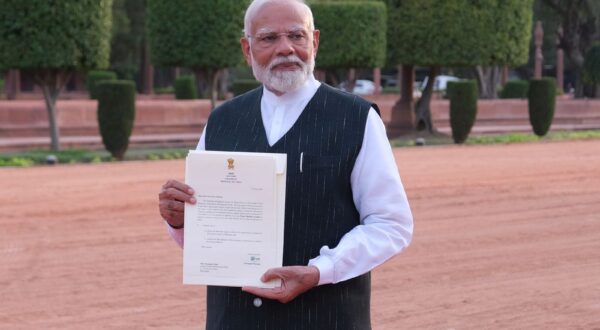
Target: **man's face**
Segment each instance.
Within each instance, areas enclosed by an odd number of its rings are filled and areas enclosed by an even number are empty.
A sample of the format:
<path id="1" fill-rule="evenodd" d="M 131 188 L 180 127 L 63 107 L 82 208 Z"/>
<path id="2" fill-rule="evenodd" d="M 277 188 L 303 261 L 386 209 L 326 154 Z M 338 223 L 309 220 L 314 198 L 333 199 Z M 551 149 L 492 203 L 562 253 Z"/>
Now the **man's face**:
<path id="1" fill-rule="evenodd" d="M 314 69 L 314 60 L 318 46 L 319 36 L 319 30 L 311 31 L 309 19 L 300 4 L 293 2 L 265 4 L 254 17 L 251 23 L 251 31 L 246 32 L 248 36 L 241 39 L 242 49 L 247 63 L 252 66 L 255 77 L 264 84 L 270 90 L 278 94 L 295 90 L 303 84 Z"/>

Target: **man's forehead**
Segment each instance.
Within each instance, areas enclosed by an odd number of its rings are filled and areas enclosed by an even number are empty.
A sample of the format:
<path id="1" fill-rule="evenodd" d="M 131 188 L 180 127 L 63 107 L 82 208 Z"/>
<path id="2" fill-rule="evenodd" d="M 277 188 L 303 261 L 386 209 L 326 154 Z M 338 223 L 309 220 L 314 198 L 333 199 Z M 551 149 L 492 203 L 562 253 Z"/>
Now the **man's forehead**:
<path id="1" fill-rule="evenodd" d="M 300 31 L 304 31 L 308 30 L 306 25 L 298 24 L 290 24 L 292 25 L 284 26 L 283 29 L 280 27 L 267 26 L 259 27 L 257 25 L 256 33 L 259 34 L 278 32 L 291 32 Z"/>
<path id="2" fill-rule="evenodd" d="M 265 3 L 254 16 L 252 20 L 252 28 L 256 34 L 262 30 L 267 32 L 285 30 L 287 31 L 292 30 L 304 29 L 308 30 L 310 25 L 310 17 L 309 15 L 299 2 L 291 1 L 287 2 Z"/>

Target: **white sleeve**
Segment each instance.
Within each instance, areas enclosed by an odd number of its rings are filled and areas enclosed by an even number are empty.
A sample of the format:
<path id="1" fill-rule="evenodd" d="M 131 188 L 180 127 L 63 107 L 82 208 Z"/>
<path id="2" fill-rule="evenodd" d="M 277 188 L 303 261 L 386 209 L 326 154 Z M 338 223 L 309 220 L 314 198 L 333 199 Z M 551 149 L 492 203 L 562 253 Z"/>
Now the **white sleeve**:
<path id="1" fill-rule="evenodd" d="M 360 215 L 360 224 L 344 235 L 335 248 L 324 246 L 320 249 L 320 255 L 310 260 L 309 264 L 317 267 L 320 272 L 319 285 L 339 282 L 356 277 L 370 271 L 390 258 L 399 253 L 409 245 L 412 238 L 413 226 L 413 220 L 412 215 L 390 144 L 387 138 L 384 124 L 373 108 L 368 115 L 361 151 L 358 156 L 351 175 L 351 182 L 354 203 Z"/>
<path id="2" fill-rule="evenodd" d="M 183 228 L 179 229 L 172 228 L 172 227 L 168 225 L 165 220 L 165 224 L 167 225 L 168 232 L 171 237 L 179 246 L 183 248 L 184 244 L 184 232 Z M 205 126 L 198 143 L 196 150 L 205 150 L 205 138 L 206 126 Z"/>

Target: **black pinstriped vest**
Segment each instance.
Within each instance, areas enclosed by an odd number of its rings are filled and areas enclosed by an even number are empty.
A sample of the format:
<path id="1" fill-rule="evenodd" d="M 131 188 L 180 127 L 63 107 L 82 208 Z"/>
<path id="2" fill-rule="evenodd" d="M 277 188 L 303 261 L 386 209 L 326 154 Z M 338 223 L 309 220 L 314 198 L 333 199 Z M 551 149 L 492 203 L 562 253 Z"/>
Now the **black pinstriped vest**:
<path id="1" fill-rule="evenodd" d="M 359 215 L 353 202 L 350 181 L 351 172 L 362 144 L 367 116 L 370 107 L 375 106 L 355 96 L 322 84 L 290 130 L 273 146 L 269 146 L 262 120 L 260 106 L 263 88 L 256 89 L 231 100 L 213 111 L 208 121 L 205 139 L 207 150 L 283 153 L 287 153 L 287 170 L 284 247 L 283 265 L 306 265 L 310 259 L 317 256 L 321 247 L 325 245 L 335 248 L 343 235 L 359 224 Z M 370 329 L 370 272 L 356 278 L 333 285 L 321 285 L 303 294 L 286 304 L 264 299 L 261 307 L 254 307 L 253 302 L 255 296 L 242 292 L 240 288 L 218 287 L 210 286 L 207 290 L 207 320 L 206 329 L 256 329 L 279 330 L 308 329 Z"/>

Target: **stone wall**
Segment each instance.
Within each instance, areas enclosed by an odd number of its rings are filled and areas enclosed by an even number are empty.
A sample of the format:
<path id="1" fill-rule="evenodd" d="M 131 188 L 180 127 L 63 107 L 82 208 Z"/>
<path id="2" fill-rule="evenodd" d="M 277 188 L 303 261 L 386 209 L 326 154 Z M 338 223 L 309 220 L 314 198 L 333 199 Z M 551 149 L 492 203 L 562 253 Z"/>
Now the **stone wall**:
<path id="1" fill-rule="evenodd" d="M 136 102 L 136 116 L 131 144 L 141 143 L 152 144 L 172 144 L 176 141 L 180 144 L 193 145 L 197 140 L 210 113 L 210 102 L 206 100 L 173 100 L 140 98 Z M 0 100 L 0 150 L 47 146 L 49 139 L 47 115 L 44 102 L 40 100 Z M 93 100 L 80 100 L 60 100 L 57 104 L 61 141 L 67 141 L 67 146 L 86 145 L 99 145 L 100 141 L 96 116 L 97 101 Z M 527 100 L 480 100 L 478 104 L 478 117 L 471 134 L 489 134 L 507 132 L 531 132 L 527 109 Z M 600 129 L 600 100 L 584 100 L 558 99 L 555 117 L 551 130 Z M 441 133 L 450 133 L 449 120 L 449 100 L 433 100 L 431 106 L 434 125 Z M 380 106 L 383 120 L 387 122 L 390 118 L 391 110 L 398 98 L 398 95 L 381 95 L 370 98 Z"/>

